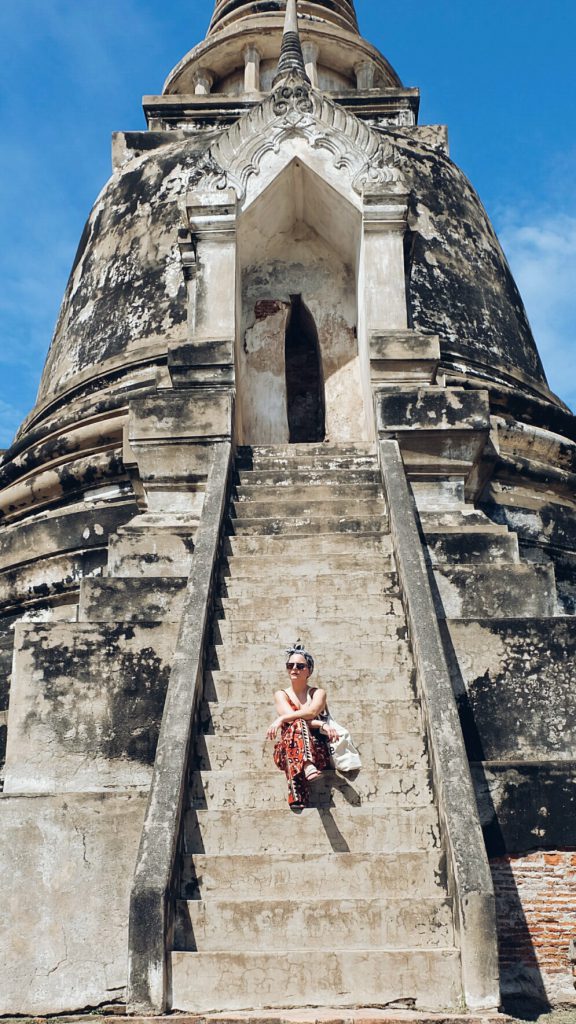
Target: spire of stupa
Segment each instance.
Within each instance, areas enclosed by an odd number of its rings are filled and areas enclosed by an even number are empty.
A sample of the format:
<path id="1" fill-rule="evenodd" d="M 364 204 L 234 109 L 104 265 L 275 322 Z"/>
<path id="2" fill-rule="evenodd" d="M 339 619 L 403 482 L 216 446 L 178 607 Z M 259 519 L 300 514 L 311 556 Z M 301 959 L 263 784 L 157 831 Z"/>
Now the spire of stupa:
<path id="1" fill-rule="evenodd" d="M 285 21 L 277 73 L 274 79 L 274 85 L 282 78 L 289 74 L 297 74 L 306 81 L 311 82 L 306 72 L 298 24 L 297 0 L 287 0 Z"/>

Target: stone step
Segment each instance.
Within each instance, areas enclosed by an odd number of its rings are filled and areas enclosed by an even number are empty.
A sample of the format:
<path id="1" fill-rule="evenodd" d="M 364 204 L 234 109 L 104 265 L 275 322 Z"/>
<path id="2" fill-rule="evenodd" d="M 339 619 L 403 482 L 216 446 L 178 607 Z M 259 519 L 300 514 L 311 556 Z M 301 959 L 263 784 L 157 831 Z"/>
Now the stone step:
<path id="1" fill-rule="evenodd" d="M 210 855 L 222 853 L 249 854 L 284 854 L 297 849 L 312 853 L 324 851 L 363 853 L 408 853 L 413 850 L 431 850 L 440 848 L 440 841 L 437 810 L 432 806 L 414 809 L 382 808 L 374 805 L 313 808 L 291 811 L 287 804 L 275 810 L 251 811 L 249 815 L 241 815 L 234 809 L 212 810 L 188 810 L 185 814 L 184 837 L 186 854 L 200 852 Z"/>
<path id="2" fill-rule="evenodd" d="M 404 621 L 403 607 L 399 597 L 358 594 L 352 603 L 348 592 L 324 595 L 317 595 L 312 587 L 308 592 L 291 596 L 290 580 L 286 580 L 284 598 L 280 600 L 281 616 L 288 622 L 323 620 L 328 621 L 350 621 L 355 611 L 356 617 L 360 617 L 363 623 L 374 623 L 376 628 L 381 621 L 390 617 Z M 246 588 L 245 595 L 234 598 L 221 597 L 218 601 L 218 624 L 228 623 L 232 625 L 238 624 L 241 628 L 247 628 L 251 622 L 268 622 L 274 604 L 264 584 L 257 593 L 254 588 Z M 355 603 L 356 607 L 351 609 L 350 605 Z"/>
<path id="3" fill-rule="evenodd" d="M 426 533 L 426 542 L 431 562 L 434 567 L 443 563 L 460 564 L 471 564 L 488 563 L 494 565 L 519 562 L 519 552 L 517 535 L 508 533 L 503 535 L 481 532 L 461 533 Z"/>
<path id="4" fill-rule="evenodd" d="M 195 506 L 195 511 L 191 511 L 188 506 L 185 510 L 179 509 L 176 498 L 173 507 L 169 510 L 142 512 L 118 528 L 118 536 L 135 536 L 146 537 L 150 532 L 157 533 L 165 533 L 169 535 L 179 535 L 187 537 L 197 529 L 205 498 L 205 488 L 196 480 L 194 484 L 194 491 L 188 493 Z M 181 495 L 186 492 L 177 492 Z"/>
<path id="5" fill-rule="evenodd" d="M 333 899 L 381 897 L 384 892 L 398 893 L 405 897 L 446 896 L 446 875 L 442 850 L 430 851 L 412 851 L 409 856 L 400 859 L 396 853 L 357 854 L 325 852 L 314 854 L 304 851 L 279 855 L 190 855 L 183 859 L 182 898 L 194 899 L 218 897 L 224 891 L 230 900 L 239 898 L 254 899 L 273 895 L 277 900 L 294 898 L 294 879 L 304 877 L 309 895 L 330 893 Z"/>
<path id="6" fill-rule="evenodd" d="M 365 597 L 377 597 L 384 598 L 391 595 L 396 596 L 399 592 L 399 581 L 396 573 L 366 570 L 354 572 L 328 572 L 317 574 L 295 572 L 289 573 L 283 578 L 251 579 L 249 583 L 242 579 L 228 579 L 224 577 L 219 589 L 221 599 L 241 600 L 254 596 L 265 596 L 269 599 L 274 598 L 285 599 L 288 590 L 291 595 L 300 594 L 304 595 L 311 594 L 318 598 L 327 598 L 331 596 L 344 595 L 355 600 Z"/>
<path id="7" fill-rule="evenodd" d="M 407 808 L 428 806 L 432 799 L 430 772 L 425 770 L 375 769 L 370 767 L 348 778 L 333 771 L 322 772 L 322 777 L 310 785 L 310 806 L 327 807 L 348 804 L 355 806 L 370 804 L 386 807 L 400 807 Z M 192 775 L 188 799 L 192 809 L 223 809 L 228 807 L 236 810 L 278 808 L 286 796 L 286 778 L 271 761 L 267 770 L 249 771 L 241 770 L 197 772 Z"/>
<path id="8" fill-rule="evenodd" d="M 356 468 L 350 466 L 341 469 L 322 465 L 317 468 L 296 465 L 292 467 L 288 474 L 285 469 L 268 469 L 263 467 L 251 469 L 237 468 L 236 478 L 238 485 L 242 487 L 268 487 L 289 488 L 294 485 L 343 486 L 353 487 L 367 485 L 381 486 L 381 475 L 379 469 L 366 465 Z"/>
<path id="9" fill-rule="evenodd" d="M 387 510 L 382 497 L 376 495 L 360 496 L 354 491 L 343 497 L 327 496 L 323 501 L 305 493 L 299 499 L 282 491 L 269 499 L 253 498 L 249 500 L 232 499 L 231 504 L 233 521 L 237 518 L 275 519 L 282 518 L 300 518 L 305 517 L 333 519 L 344 517 L 348 518 L 387 517 Z"/>
<path id="10" fill-rule="evenodd" d="M 356 732 L 382 733 L 386 737 L 399 736 L 422 731 L 419 702 L 413 700 L 395 701 L 361 700 L 354 706 L 347 702 L 330 701 L 330 710 L 335 720 L 349 729 L 353 737 Z M 251 735 L 255 733 L 265 735 L 266 730 L 276 715 L 271 702 L 230 703 L 226 704 L 204 702 L 201 706 L 199 720 L 204 731 L 210 734 L 229 733 Z"/>
<path id="11" fill-rule="evenodd" d="M 337 636 L 343 629 L 348 631 L 343 636 L 354 636 L 358 642 L 364 637 L 404 636 L 406 623 L 402 601 L 397 597 L 371 597 L 357 598 L 354 608 L 340 595 L 317 598 L 311 594 L 300 594 L 274 603 L 262 587 L 261 594 L 244 599 L 232 598 L 219 598 L 217 614 L 212 623 L 215 642 L 225 642 L 226 638 L 239 636 L 246 642 L 286 637 L 286 628 L 292 633 L 309 629 L 311 623 L 316 623 L 315 634 L 318 638 Z M 282 624 L 277 623 L 281 615 Z"/>
<path id="12" fill-rule="evenodd" d="M 520 563 L 509 565 L 500 565 L 496 573 L 493 565 L 480 564 L 471 566 L 458 566 L 438 565 L 435 570 L 435 577 L 438 589 L 438 611 L 440 616 L 446 618 L 492 618 L 497 619 L 509 617 L 537 618 L 554 615 L 556 603 L 555 572 L 553 566 Z"/>
<path id="13" fill-rule="evenodd" d="M 338 1024 L 518 1024 L 517 1020 L 513 1022 L 510 1017 L 496 1010 L 471 1013 L 465 1010 L 431 1011 L 408 1010 L 402 1008 L 402 1000 L 386 1007 L 360 1006 L 338 1009 Z M 274 1016 L 274 1024 L 329 1024 L 334 1021 L 334 1010 L 330 1007 L 302 1007 L 288 1010 L 284 1009 Z M 225 1024 L 271 1024 L 271 1013 L 265 1008 L 246 1011 L 227 1011 L 225 1017 Z M 208 1012 L 203 1015 L 203 1020 L 208 1024 L 224 1024 L 222 1014 Z M 140 1018 L 133 1018 L 135 1024 L 147 1024 Z M 564 1019 L 557 1024 L 574 1024 Z M 112 1017 L 111 1024 L 123 1024 Z M 554 1023 L 550 1018 L 550 1024 Z"/>
<path id="14" fill-rule="evenodd" d="M 269 535 L 230 535 L 225 538 L 223 546 L 224 557 L 255 555 L 261 556 L 272 555 L 276 557 L 299 559 L 301 566 L 303 557 L 324 557 L 341 555 L 362 554 L 389 556 L 394 552 L 390 535 L 377 532 L 354 535 L 348 534 L 326 534 L 319 532 L 313 537 L 292 537 Z"/>
<path id="15" fill-rule="evenodd" d="M 236 472 L 239 474 L 248 472 L 261 473 L 277 472 L 289 477 L 294 473 L 299 473 L 303 472 L 328 474 L 333 473 L 357 472 L 363 470 L 378 472 L 378 465 L 375 457 L 369 454 L 327 455 L 320 455 L 308 454 L 296 459 L 280 454 L 272 454 L 248 460 L 236 460 Z"/>
<path id="16" fill-rule="evenodd" d="M 367 501 L 378 502 L 383 506 L 384 500 L 378 482 L 357 483 L 352 487 L 344 474 L 341 480 L 328 483 L 324 482 L 313 483 L 309 481 L 299 482 L 286 479 L 285 485 L 274 484 L 268 485 L 261 484 L 257 485 L 240 484 L 235 488 L 234 502 L 237 507 L 249 506 L 255 503 L 285 504 L 320 503 L 333 505 L 343 502 L 347 507 L 352 502 L 362 503 Z"/>
<path id="17" fill-rule="evenodd" d="M 110 539 L 106 573 L 107 577 L 185 577 L 189 575 L 194 547 L 194 530 L 187 535 L 150 531 L 143 533 L 139 532 L 113 535 Z"/>
<path id="18" fill-rule="evenodd" d="M 98 622 L 125 621 L 151 621 L 180 622 L 187 583 L 186 577 L 149 578 L 95 578 L 82 580 L 80 588 L 79 609 L 79 620 Z"/>
<path id="19" fill-rule="evenodd" d="M 242 460 L 248 458 L 253 460 L 281 455 L 299 462 L 301 458 L 310 455 L 318 455 L 338 458 L 342 456 L 357 455 L 361 456 L 369 455 L 376 460 L 376 448 L 374 444 L 369 442 L 350 442 L 339 444 L 333 444 L 325 442 L 304 442 L 273 445 L 247 445 L 239 446 L 237 450 L 237 459 Z"/>
<path id="20" fill-rule="evenodd" d="M 295 887 L 303 889 L 299 897 L 232 900 L 228 898 L 177 902 L 176 912 L 174 950 L 210 952 L 243 949 L 246 944 L 246 936 L 250 937 L 250 951 L 276 951 L 284 953 L 289 948 L 314 950 L 330 948 L 334 937 L 346 921 L 346 945 L 349 950 L 368 950 L 372 948 L 405 949 L 426 947 L 430 949 L 451 947 L 454 942 L 451 899 L 445 898 L 405 899 L 399 898 L 325 898 L 310 898 L 307 879 L 300 870 L 294 877 Z"/>
<path id="21" fill-rule="evenodd" d="M 222 702 L 240 702 L 248 700 L 267 702 L 272 706 L 274 692 L 278 689 L 285 689 L 288 685 L 288 677 L 285 669 L 278 674 L 255 671 L 245 675 L 241 672 L 234 673 L 215 670 L 206 670 L 204 682 L 204 696 L 206 700 Z M 400 649 L 398 656 L 386 665 L 376 666 L 362 682 L 362 691 L 365 696 L 376 696 L 380 699 L 399 700 L 415 697 L 413 677 L 414 673 L 412 657 L 408 648 L 405 644 Z M 316 669 L 313 678 L 313 684 L 338 695 L 341 700 L 354 702 L 358 699 L 359 685 L 358 672 L 354 669 L 346 672 L 338 671 L 336 684 L 330 672 Z"/>
<path id="22" fill-rule="evenodd" d="M 305 609 L 301 609 L 300 615 L 297 619 L 294 613 L 290 619 L 279 622 L 246 620 L 215 620 L 212 624 L 212 644 L 246 644 L 253 645 L 265 643 L 281 645 L 286 643 L 286 637 L 300 637 L 310 633 L 313 629 L 315 648 L 321 642 L 343 642 L 347 638 L 353 638 L 354 645 L 358 645 L 365 640 L 371 641 L 374 637 L 381 639 L 403 639 L 406 635 L 405 615 L 386 615 L 384 611 L 377 613 L 369 613 L 365 619 L 357 609 L 355 615 L 351 609 L 346 617 L 323 618 L 317 621 L 310 618 Z M 282 616 L 282 608 L 276 613 Z"/>
<path id="23" fill-rule="evenodd" d="M 380 640 L 365 640 L 360 644 L 341 638 L 337 642 L 321 640 L 317 642 L 310 628 L 301 633 L 301 639 L 308 644 L 312 633 L 311 651 L 315 658 L 317 669 L 326 675 L 329 671 L 333 679 L 337 680 L 339 672 L 357 671 L 362 692 L 368 692 L 371 670 L 393 667 L 399 657 L 403 659 L 408 648 L 406 641 L 392 638 Z M 298 635 L 293 635 L 288 628 L 281 643 L 232 643 L 210 647 L 207 653 L 206 669 L 220 670 L 230 674 L 257 670 L 258 674 L 270 673 L 273 680 L 285 679 L 286 647 L 298 639 Z M 335 684 L 331 683 L 329 694 Z"/>
<path id="24" fill-rule="evenodd" d="M 396 567 L 393 557 L 367 551 L 366 552 L 342 554 L 308 555 L 284 557 L 280 551 L 277 555 L 246 556 L 238 555 L 228 561 L 222 561 L 220 569 L 219 582 L 250 580 L 257 582 L 261 586 L 270 581 L 280 583 L 288 576 L 296 575 L 303 581 L 307 581 L 307 586 L 311 586 L 318 577 L 367 574 L 374 578 L 380 575 L 395 572 Z"/>
<path id="25" fill-rule="evenodd" d="M 316 516 L 305 514 L 288 517 L 248 517 L 244 516 L 229 520 L 229 532 L 263 535 L 314 536 L 319 533 L 328 534 L 362 534 L 387 533 L 389 529 L 388 518 L 384 515 L 348 516 L 344 509 L 341 515 L 323 514 L 318 508 Z"/>
<path id="26" fill-rule="evenodd" d="M 201 734 L 196 737 L 192 762 L 198 769 L 209 770 L 230 769 L 239 765 L 248 770 L 276 769 L 273 760 L 273 745 L 266 740 L 263 732 L 239 736 L 223 734 Z M 428 768 L 428 762 L 424 734 L 420 732 L 392 736 L 355 729 L 353 733 L 354 741 L 359 750 L 364 766 L 376 768 Z"/>
<path id="27" fill-rule="evenodd" d="M 297 451 L 292 447 L 276 446 L 254 448 L 250 451 L 237 452 L 236 466 L 240 469 L 257 469 L 277 464 L 281 464 L 296 469 L 313 464 L 323 465 L 327 467 L 345 468 L 357 466 L 369 466 L 377 469 L 378 465 L 374 448 L 367 447 L 363 449 L 350 446 L 327 446 L 323 449 L 317 446 L 303 446 Z"/>
<path id="28" fill-rule="evenodd" d="M 380 1005 L 409 1000 L 418 1008 L 433 1010 L 461 1006 L 460 955 L 454 948 L 431 950 L 335 950 L 333 938 L 330 951 L 317 950 L 313 956 L 307 950 L 280 955 L 276 952 L 200 953 L 172 952 L 172 1010 L 200 1013 L 216 1009 L 220 1012 L 261 1007 L 341 1006 Z M 346 926 L 344 921 L 340 929 L 345 932 Z"/>
<path id="29" fill-rule="evenodd" d="M 485 513 L 472 509 L 464 510 L 448 510 L 420 511 L 419 516 L 424 533 L 443 534 L 455 533 L 460 534 L 472 532 L 478 532 L 486 534 L 505 535 L 509 532 L 507 526 L 495 523 L 488 518 Z"/>
<path id="30" fill-rule="evenodd" d="M 317 576 L 331 573 L 362 572 L 371 570 L 376 573 L 393 571 L 395 567 L 392 556 L 368 549 L 356 551 L 351 550 L 347 553 L 322 553 L 320 545 L 317 554 L 309 554 L 304 550 L 300 556 L 291 552 L 285 555 L 281 548 L 275 553 L 255 555 L 251 554 L 242 555 L 238 554 L 228 560 L 222 562 L 220 579 L 282 580 L 286 574 L 297 573 L 301 578 L 313 579 Z M 358 539 L 358 535 L 349 535 L 354 541 Z M 303 537 L 302 540 L 313 539 Z"/>

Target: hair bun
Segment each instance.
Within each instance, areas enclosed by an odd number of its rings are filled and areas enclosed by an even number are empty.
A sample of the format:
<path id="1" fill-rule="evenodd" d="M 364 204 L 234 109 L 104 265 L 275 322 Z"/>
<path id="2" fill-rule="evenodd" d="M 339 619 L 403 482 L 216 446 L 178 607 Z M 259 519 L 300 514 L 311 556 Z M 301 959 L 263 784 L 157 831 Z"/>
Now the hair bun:
<path id="1" fill-rule="evenodd" d="M 304 645 L 299 638 L 295 643 L 286 650 L 286 655 L 289 656 L 295 654 L 299 654 L 303 656 L 307 663 L 310 673 L 314 672 L 314 657 L 306 650 Z"/>

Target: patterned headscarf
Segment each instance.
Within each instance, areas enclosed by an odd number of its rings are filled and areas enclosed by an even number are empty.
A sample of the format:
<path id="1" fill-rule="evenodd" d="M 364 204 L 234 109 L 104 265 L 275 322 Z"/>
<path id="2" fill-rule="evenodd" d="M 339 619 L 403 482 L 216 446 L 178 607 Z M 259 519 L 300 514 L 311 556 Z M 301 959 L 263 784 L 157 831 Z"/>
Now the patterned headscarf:
<path id="1" fill-rule="evenodd" d="M 295 644 L 286 650 L 286 655 L 289 657 L 294 654 L 299 654 L 305 658 L 310 674 L 312 674 L 314 670 L 314 659 L 312 655 L 305 650 L 304 646 L 298 638 Z"/>

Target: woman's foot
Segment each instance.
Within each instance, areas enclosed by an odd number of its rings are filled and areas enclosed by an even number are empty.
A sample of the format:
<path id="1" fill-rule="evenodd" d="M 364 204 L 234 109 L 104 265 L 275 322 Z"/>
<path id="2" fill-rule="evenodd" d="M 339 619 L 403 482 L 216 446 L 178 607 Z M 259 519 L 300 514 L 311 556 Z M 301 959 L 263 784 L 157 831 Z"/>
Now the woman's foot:
<path id="1" fill-rule="evenodd" d="M 310 782 L 320 778 L 321 773 L 314 764 L 310 763 L 304 766 L 304 773 L 307 781 Z"/>

